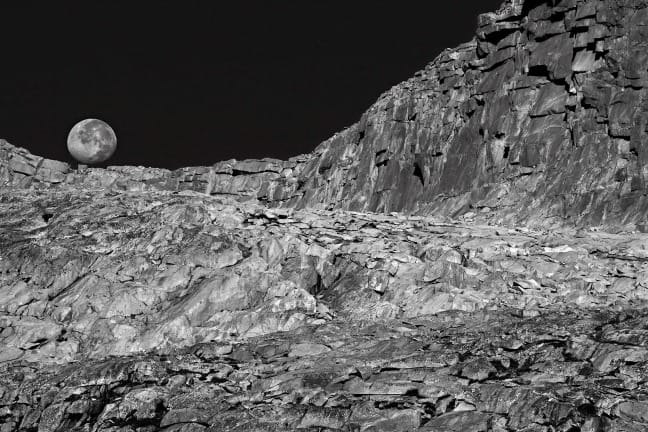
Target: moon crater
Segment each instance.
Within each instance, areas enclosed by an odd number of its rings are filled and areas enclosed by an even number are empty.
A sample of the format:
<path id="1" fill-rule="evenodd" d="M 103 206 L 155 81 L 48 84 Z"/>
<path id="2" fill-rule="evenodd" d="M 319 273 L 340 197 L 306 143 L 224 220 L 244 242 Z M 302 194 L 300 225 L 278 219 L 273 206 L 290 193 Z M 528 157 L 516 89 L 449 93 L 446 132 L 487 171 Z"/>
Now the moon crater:
<path id="1" fill-rule="evenodd" d="M 68 136 L 67 145 L 69 153 L 79 162 L 85 164 L 97 164 L 107 161 L 114 154 L 117 144 L 117 140 L 114 130 L 106 123 L 101 120 L 95 119 L 85 119 L 76 124 L 71 130 Z"/>

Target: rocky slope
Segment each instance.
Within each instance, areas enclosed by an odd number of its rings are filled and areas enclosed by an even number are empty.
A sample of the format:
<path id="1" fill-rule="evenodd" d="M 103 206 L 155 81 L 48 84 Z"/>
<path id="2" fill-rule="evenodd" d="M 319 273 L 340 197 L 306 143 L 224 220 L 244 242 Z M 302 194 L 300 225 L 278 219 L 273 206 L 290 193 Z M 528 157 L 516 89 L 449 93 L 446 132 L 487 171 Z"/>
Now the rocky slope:
<path id="1" fill-rule="evenodd" d="M 645 430 L 648 424 L 648 235 L 574 230 L 550 231 L 481 226 L 465 218 L 455 222 L 439 218 L 336 211 L 274 209 L 194 192 L 140 191 L 73 185 L 44 188 L 4 188 L 0 195 L 0 431 L 273 431 L 292 430 L 367 431 L 554 431 Z"/>
<path id="2" fill-rule="evenodd" d="M 429 214 L 456 215 L 474 211 L 491 220 L 507 223 L 553 224 L 574 223 L 583 225 L 628 226 L 646 223 L 646 142 L 648 69 L 648 0 L 507 0 L 499 11 L 481 16 L 475 40 L 446 51 L 413 78 L 387 91 L 354 125 L 321 144 L 313 153 L 286 161 L 268 160 L 219 163 L 211 167 L 187 169 L 163 176 L 164 188 L 182 188 L 256 198 L 272 206 L 337 208 L 361 211 L 401 211 Z M 19 159 L 17 172 L 28 175 L 31 171 Z M 46 166 L 46 171 L 61 168 Z"/>
<path id="3" fill-rule="evenodd" d="M 499 12 L 481 16 L 476 40 L 441 55 L 414 78 L 386 92 L 359 122 L 307 154 L 283 161 L 273 159 L 224 162 L 172 171 L 139 167 L 86 168 L 45 159 L 0 140 L 0 431 L 439 431 L 644 431 L 648 429 L 648 239 L 645 221 L 644 173 L 645 94 L 648 0 L 506 2 Z"/>

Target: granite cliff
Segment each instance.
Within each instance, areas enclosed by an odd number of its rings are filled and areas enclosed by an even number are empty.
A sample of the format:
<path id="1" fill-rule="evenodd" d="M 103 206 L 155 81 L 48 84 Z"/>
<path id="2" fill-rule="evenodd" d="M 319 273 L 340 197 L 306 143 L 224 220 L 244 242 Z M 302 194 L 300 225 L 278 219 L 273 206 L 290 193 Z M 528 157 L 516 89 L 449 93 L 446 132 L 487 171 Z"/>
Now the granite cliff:
<path id="1" fill-rule="evenodd" d="M 283 162 L 275 159 L 231 161 L 173 171 L 140 167 L 88 168 L 45 159 L 0 140 L 0 432 L 27 431 L 405 431 L 546 432 L 645 431 L 648 426 L 648 239 L 646 232 L 645 157 L 648 20 L 648 0 L 506 1 L 499 11 L 481 16 L 475 40 L 443 53 L 415 77 L 387 91 L 355 124 L 308 153 Z"/>
<path id="2" fill-rule="evenodd" d="M 258 199 L 270 206 L 305 208 L 313 207 L 382 212 L 398 211 L 455 216 L 473 211 L 496 222 L 625 226 L 646 222 L 646 148 L 648 68 L 648 10 L 643 0 L 579 1 L 508 0 L 498 12 L 480 15 L 476 38 L 457 48 L 447 50 L 411 79 L 389 90 L 363 115 L 360 121 L 320 145 L 314 152 L 285 161 L 271 160 L 222 162 L 209 167 L 190 168 L 173 173 L 146 173 L 164 188 L 196 190 L 216 194 L 233 194 Z M 18 160 L 14 164 L 14 171 L 30 175 L 38 163 Z M 111 173 L 102 182 L 119 181 L 123 173 Z"/>

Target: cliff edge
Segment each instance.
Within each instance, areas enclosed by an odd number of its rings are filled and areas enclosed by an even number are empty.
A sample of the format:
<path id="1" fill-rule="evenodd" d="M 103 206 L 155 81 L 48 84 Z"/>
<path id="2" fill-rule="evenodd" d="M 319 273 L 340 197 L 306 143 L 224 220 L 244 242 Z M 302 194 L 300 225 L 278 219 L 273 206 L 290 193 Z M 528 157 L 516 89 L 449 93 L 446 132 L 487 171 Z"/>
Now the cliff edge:
<path id="1" fill-rule="evenodd" d="M 455 216 L 467 213 L 498 223 L 523 223 L 547 226 L 565 224 L 621 226 L 643 225 L 648 209 L 646 194 L 646 151 L 648 67 L 648 0 L 565 0 L 559 1 L 507 0 L 497 12 L 481 15 L 475 39 L 456 48 L 445 51 L 415 76 L 384 93 L 355 124 L 322 143 L 312 153 L 281 161 L 272 159 L 220 162 L 212 166 L 187 168 L 174 172 L 118 169 L 93 176 L 95 183 L 104 185 L 139 179 L 158 188 L 177 190 L 187 189 L 257 199 L 270 206 L 334 208 L 378 212 L 400 211 L 409 213 Z M 38 162 L 24 162 L 24 154 L 0 165 L 0 180 L 17 182 L 36 173 Z M 45 164 L 39 174 L 66 172 L 65 166 Z M 62 175 L 56 174 L 50 180 L 65 181 Z"/>

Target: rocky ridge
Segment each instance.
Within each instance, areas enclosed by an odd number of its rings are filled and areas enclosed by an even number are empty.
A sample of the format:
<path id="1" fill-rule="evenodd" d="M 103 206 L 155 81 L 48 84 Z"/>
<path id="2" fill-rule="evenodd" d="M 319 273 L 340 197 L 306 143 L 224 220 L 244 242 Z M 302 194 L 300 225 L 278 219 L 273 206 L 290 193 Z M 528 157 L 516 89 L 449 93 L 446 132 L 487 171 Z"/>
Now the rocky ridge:
<path id="1" fill-rule="evenodd" d="M 216 194 L 230 194 L 276 207 L 303 208 L 337 208 L 357 211 L 402 212 L 451 216 L 474 212 L 484 219 L 507 224 L 551 225 L 571 224 L 629 228 L 646 223 L 646 148 L 648 68 L 648 2 L 644 0 L 507 0 L 497 12 L 480 15 L 476 37 L 468 43 L 444 52 L 415 76 L 386 92 L 355 124 L 320 145 L 312 153 L 283 161 L 269 159 L 221 162 L 209 167 L 194 167 L 167 173 L 143 170 L 128 173 L 130 177 L 173 190 L 187 189 Z M 0 178 L 19 183 L 32 176 L 39 164 L 19 151 L 10 168 L 0 168 Z M 40 169 L 39 180 L 62 182 L 67 168 L 46 163 Z M 99 183 L 122 182 L 126 172 L 109 170 L 86 178 Z"/>
<path id="2" fill-rule="evenodd" d="M 172 171 L 139 167 L 88 168 L 45 159 L 0 140 L 0 431 L 441 431 L 646 431 L 648 424 L 648 241 L 644 216 L 645 54 L 648 2 L 639 0 L 545 1 L 507 1 L 499 12 L 481 16 L 476 40 L 446 52 L 410 80 L 391 89 L 356 124 L 319 146 L 313 153 L 282 161 L 272 159 L 233 161 Z"/>

